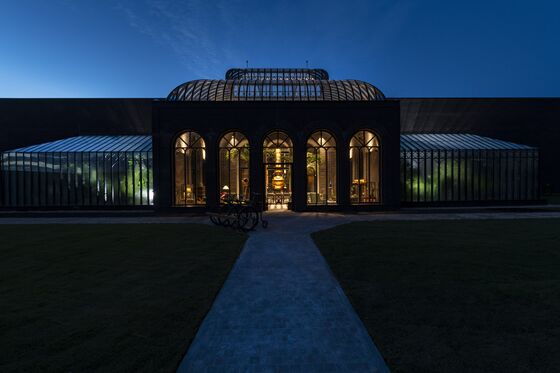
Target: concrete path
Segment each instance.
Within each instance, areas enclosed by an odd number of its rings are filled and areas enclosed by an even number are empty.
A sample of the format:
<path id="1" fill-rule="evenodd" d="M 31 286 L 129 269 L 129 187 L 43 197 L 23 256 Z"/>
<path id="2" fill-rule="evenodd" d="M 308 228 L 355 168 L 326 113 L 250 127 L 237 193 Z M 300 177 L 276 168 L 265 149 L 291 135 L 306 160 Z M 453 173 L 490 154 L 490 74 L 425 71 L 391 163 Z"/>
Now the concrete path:
<path id="1" fill-rule="evenodd" d="M 252 233 L 245 247 L 199 331 L 180 367 L 178 372 L 294 372 L 319 372 L 336 371 L 359 372 L 388 372 L 385 364 L 364 327 L 309 235 L 310 231 L 335 225 L 340 219 L 318 219 L 309 225 L 309 217 L 302 214 L 285 214 L 271 218 L 270 228 Z"/>

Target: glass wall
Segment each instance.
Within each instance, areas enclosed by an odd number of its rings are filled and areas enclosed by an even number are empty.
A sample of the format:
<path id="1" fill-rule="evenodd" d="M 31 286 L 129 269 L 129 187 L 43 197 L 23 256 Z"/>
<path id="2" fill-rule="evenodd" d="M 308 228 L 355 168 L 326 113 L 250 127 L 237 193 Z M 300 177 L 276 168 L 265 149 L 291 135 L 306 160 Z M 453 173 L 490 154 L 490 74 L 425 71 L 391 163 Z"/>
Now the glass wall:
<path id="1" fill-rule="evenodd" d="M 380 146 L 378 138 L 372 131 L 366 130 L 361 130 L 354 135 L 350 142 L 350 149 L 349 153 L 351 181 L 350 199 L 352 204 L 367 204 L 380 203 Z"/>
<path id="2" fill-rule="evenodd" d="M 337 174 L 336 163 L 336 142 L 333 136 L 327 131 L 321 130 L 313 133 L 308 139 L 307 144 L 307 205 L 319 205 L 336 204 L 336 178 Z"/>
<path id="3" fill-rule="evenodd" d="M 538 149 L 474 149 L 472 150 L 401 150 L 401 199 L 405 202 L 494 201 L 536 200 L 539 196 L 538 179 Z"/>
<path id="4" fill-rule="evenodd" d="M 175 143 L 174 156 L 174 168 L 175 188 L 174 205 L 179 206 L 206 205 L 206 187 L 204 169 L 206 161 L 206 148 L 205 143 L 201 136 L 195 132 L 187 131 L 179 135 Z"/>
<path id="5" fill-rule="evenodd" d="M 32 207 L 129 206 L 138 206 L 153 205 L 153 167 L 151 151 L 126 151 L 122 152 L 8 152 L 0 154 L 0 207 Z"/>
<path id="6" fill-rule="evenodd" d="M 269 209 L 287 209 L 291 207 L 292 189 L 292 173 L 293 151 L 293 145 L 292 141 L 288 135 L 281 131 L 275 131 L 267 135 L 263 143 L 263 159 L 265 170 L 265 200 L 266 204 Z"/>
<path id="7" fill-rule="evenodd" d="M 250 180 L 249 169 L 249 143 L 245 136 L 238 132 L 229 132 L 222 137 L 219 143 L 219 179 L 220 201 L 230 198 L 246 201 L 250 199 L 249 180 Z"/>

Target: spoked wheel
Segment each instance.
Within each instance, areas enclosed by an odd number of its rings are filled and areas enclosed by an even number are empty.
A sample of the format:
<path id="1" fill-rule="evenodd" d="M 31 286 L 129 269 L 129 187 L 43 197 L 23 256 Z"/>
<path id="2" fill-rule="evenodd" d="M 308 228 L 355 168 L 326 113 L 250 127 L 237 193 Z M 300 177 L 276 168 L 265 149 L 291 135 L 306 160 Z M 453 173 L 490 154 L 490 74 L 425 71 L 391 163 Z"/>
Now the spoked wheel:
<path id="1" fill-rule="evenodd" d="M 233 225 L 231 224 L 234 224 L 235 220 L 234 218 L 228 215 L 226 216 L 219 218 L 221 225 L 225 227 L 229 227 Z"/>
<path id="2" fill-rule="evenodd" d="M 237 217 L 233 226 L 232 224 L 232 228 L 244 231 L 247 224 L 248 220 L 247 216 L 241 211 L 237 214 Z"/>
<path id="3" fill-rule="evenodd" d="M 215 224 L 216 225 L 221 225 L 221 222 L 219 217 L 211 215 L 210 218 L 211 222 Z"/>
<path id="4" fill-rule="evenodd" d="M 245 232 L 253 230 L 257 225 L 259 220 L 259 216 L 257 210 L 251 206 L 247 206 L 242 209 L 239 214 L 239 228 Z"/>

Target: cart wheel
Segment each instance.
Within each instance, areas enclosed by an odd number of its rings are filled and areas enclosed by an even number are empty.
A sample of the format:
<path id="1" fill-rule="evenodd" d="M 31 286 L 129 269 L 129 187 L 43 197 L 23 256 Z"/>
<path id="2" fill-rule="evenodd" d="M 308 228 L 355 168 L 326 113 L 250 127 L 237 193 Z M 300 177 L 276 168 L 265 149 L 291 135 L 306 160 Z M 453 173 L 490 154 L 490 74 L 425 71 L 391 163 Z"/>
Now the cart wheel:
<path id="1" fill-rule="evenodd" d="M 231 226 L 235 229 L 244 231 L 247 224 L 247 216 L 245 216 L 241 210 L 238 214 L 237 212 L 237 217 L 235 226 Z"/>
<path id="2" fill-rule="evenodd" d="M 225 227 L 231 227 L 233 222 L 231 218 L 227 217 L 220 219 L 221 223 L 221 225 Z"/>
<path id="3" fill-rule="evenodd" d="M 254 229 L 258 223 L 259 219 L 257 211 L 251 206 L 248 206 L 243 208 L 240 212 L 240 219 L 245 223 L 239 228 L 242 230 L 246 232 Z"/>

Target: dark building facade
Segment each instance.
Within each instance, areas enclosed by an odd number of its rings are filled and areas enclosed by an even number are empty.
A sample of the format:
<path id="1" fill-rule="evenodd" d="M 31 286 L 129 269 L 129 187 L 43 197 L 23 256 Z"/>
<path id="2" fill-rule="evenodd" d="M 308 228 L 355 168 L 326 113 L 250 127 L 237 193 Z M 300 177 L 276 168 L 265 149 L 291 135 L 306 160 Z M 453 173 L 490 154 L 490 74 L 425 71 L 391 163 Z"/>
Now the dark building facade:
<path id="1" fill-rule="evenodd" d="M 560 193 L 560 175 L 557 171 L 560 153 L 560 98 L 403 98 L 399 100 L 401 104 L 401 132 L 405 134 L 412 133 L 470 133 L 532 146 L 539 148 L 541 173 L 541 186 L 544 192 Z"/>
<path id="2" fill-rule="evenodd" d="M 286 208 L 298 211 L 351 209 L 394 208 L 399 204 L 398 154 L 400 130 L 400 111 L 398 101 L 386 99 L 376 87 L 364 82 L 352 80 L 330 80 L 327 72 L 320 69 L 231 69 L 226 73 L 225 80 L 205 80 L 188 82 L 175 88 L 166 100 L 155 103 L 153 133 L 156 170 L 155 176 L 159 206 L 216 208 L 228 196 L 246 200 L 253 192 L 261 196 L 267 208 Z M 197 144 L 191 144 L 193 136 L 197 138 Z M 197 173 L 203 167 L 211 171 Z"/>
<path id="3" fill-rule="evenodd" d="M 200 205 L 217 206 L 224 187 L 232 188 L 231 183 L 219 179 L 223 154 L 220 150 L 220 140 L 230 132 L 241 134 L 247 139 L 248 166 L 248 189 L 268 197 L 267 203 L 272 206 L 280 200 L 280 205 L 296 210 L 337 209 L 358 208 L 362 205 L 396 207 L 399 203 L 399 101 L 349 103 L 339 102 L 184 102 L 177 103 L 159 102 L 154 105 L 155 124 L 154 131 L 154 161 L 157 166 L 156 177 L 160 205 L 180 207 L 186 205 L 194 207 L 199 203 L 183 201 L 177 195 L 182 184 L 187 185 L 175 170 L 174 146 L 178 138 L 187 131 L 195 132 L 203 138 L 206 147 L 203 167 L 214 171 L 206 172 L 205 189 L 206 201 L 201 201 Z M 370 181 L 377 183 L 374 197 L 364 203 L 352 202 L 350 192 L 353 180 L 364 177 L 351 176 L 349 155 L 352 137 L 361 131 L 367 131 L 375 134 L 379 143 L 375 148 L 377 165 L 375 171 L 380 174 Z M 318 188 L 326 187 L 322 194 L 332 193 L 331 203 L 327 200 L 317 203 L 312 203 L 309 176 L 314 177 L 316 170 L 308 170 L 308 140 L 313 133 L 324 132 L 323 140 L 329 138 L 334 152 L 329 160 L 336 167 L 331 180 Z M 272 179 L 277 169 L 285 184 L 275 192 Z M 275 152 L 279 149 L 283 154 L 276 160 L 276 153 L 269 156 L 268 152 Z M 243 190 L 236 190 L 235 195 L 244 194 Z M 383 179 L 383 187 L 378 183 Z M 363 162 L 369 162 L 364 156 Z M 189 121 L 183 120 L 188 115 Z"/>
<path id="4" fill-rule="evenodd" d="M 318 211 L 394 209 L 402 205 L 421 204 L 499 203 L 538 201 L 543 187 L 550 191 L 558 191 L 560 184 L 554 168 L 559 157 L 557 144 L 560 139 L 560 99 L 387 99 L 380 90 L 370 84 L 354 80 L 331 80 L 326 71 L 319 69 L 230 69 L 223 80 L 198 80 L 179 85 L 164 99 L 0 99 L 0 153 L 0 207 L 5 209 L 22 208 L 154 208 L 172 211 L 199 211 L 218 208 L 227 198 L 246 200 L 257 193 L 268 209 L 290 209 L 298 211 Z"/>

